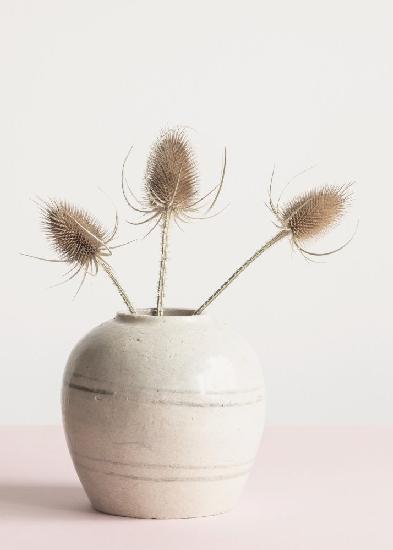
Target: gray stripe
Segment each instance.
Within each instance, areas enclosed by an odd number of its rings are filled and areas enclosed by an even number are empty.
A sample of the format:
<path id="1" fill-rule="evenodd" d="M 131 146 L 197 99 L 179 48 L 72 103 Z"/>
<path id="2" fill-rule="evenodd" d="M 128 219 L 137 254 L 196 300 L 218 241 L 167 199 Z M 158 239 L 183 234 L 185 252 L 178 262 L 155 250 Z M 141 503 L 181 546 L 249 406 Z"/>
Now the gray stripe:
<path id="1" fill-rule="evenodd" d="M 156 464 L 137 462 L 132 462 L 130 463 L 118 461 L 114 461 L 106 459 L 98 458 L 76 452 L 72 450 L 72 454 L 79 457 L 96 462 L 105 463 L 122 466 L 128 466 L 130 467 L 152 469 L 159 468 L 180 469 L 201 470 L 234 468 L 248 466 L 252 464 L 255 460 L 251 460 L 235 464 L 207 465 L 204 466 L 194 465 L 166 464 Z"/>
<path id="2" fill-rule="evenodd" d="M 260 392 L 264 389 L 261 385 L 256 387 L 239 390 L 208 391 L 198 392 L 194 390 L 184 390 L 170 389 L 160 388 L 159 391 L 165 393 L 199 395 L 203 393 L 203 395 L 235 395 L 239 394 Z M 106 384 L 108 381 L 93 377 L 91 377 L 81 374 L 77 373 L 73 373 L 70 379 L 67 383 L 71 381 L 74 378 L 81 378 L 102 384 Z M 148 391 L 157 392 L 157 388 L 148 386 L 139 386 L 133 385 L 129 387 L 129 391 Z"/>
<path id="3" fill-rule="evenodd" d="M 213 403 L 202 403 L 182 401 L 155 399 L 148 400 L 144 399 L 129 399 L 127 392 L 121 392 L 111 391 L 103 389 L 93 388 L 72 383 L 69 383 L 68 386 L 73 389 L 90 393 L 111 396 L 127 395 L 126 399 L 128 400 L 137 402 L 143 404 L 154 404 L 169 405 L 189 407 L 207 408 L 212 407 L 218 407 L 220 408 L 253 405 L 262 401 L 262 396 L 250 401 L 244 402 L 237 402 L 221 403 L 217 402 Z"/>
<path id="4" fill-rule="evenodd" d="M 207 477 L 203 476 L 197 477 L 166 477 L 156 478 L 145 476 L 140 476 L 121 474 L 111 471 L 101 471 L 87 466 L 78 462 L 74 462 L 75 466 L 86 470 L 91 472 L 98 473 L 104 475 L 124 478 L 127 479 L 142 481 L 161 482 L 195 482 L 214 481 L 218 481 L 230 479 L 240 477 L 247 475 L 250 470 L 250 468 L 238 473 L 218 476 Z"/>
<path id="5" fill-rule="evenodd" d="M 114 395 L 114 392 L 108 390 L 102 389 L 92 388 L 88 388 L 88 387 L 72 383 L 70 383 L 67 385 L 71 388 L 79 390 L 96 394 L 109 395 Z"/>

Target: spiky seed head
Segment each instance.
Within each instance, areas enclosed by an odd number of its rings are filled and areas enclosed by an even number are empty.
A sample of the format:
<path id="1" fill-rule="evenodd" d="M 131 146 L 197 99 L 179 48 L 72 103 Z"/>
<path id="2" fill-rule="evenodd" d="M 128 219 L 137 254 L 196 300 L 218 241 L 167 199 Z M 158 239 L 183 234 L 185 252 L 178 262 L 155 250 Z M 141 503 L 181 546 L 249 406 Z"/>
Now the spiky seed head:
<path id="1" fill-rule="evenodd" d="M 49 200 L 42 203 L 41 208 L 43 229 L 48 239 L 53 246 L 57 254 L 62 260 L 85 267 L 89 266 L 107 250 L 106 242 L 107 240 L 107 233 L 100 223 L 90 214 L 83 209 L 62 200 Z"/>
<path id="2" fill-rule="evenodd" d="M 188 211 L 195 201 L 198 193 L 198 181 L 199 177 L 195 157 L 186 135 L 182 129 L 171 129 L 163 132 L 153 145 L 148 159 L 145 177 L 145 190 L 147 203 L 152 210 L 161 213 L 169 209 L 175 214 Z"/>
<path id="3" fill-rule="evenodd" d="M 294 239 L 298 241 L 302 241 L 314 238 L 320 235 L 340 221 L 346 210 L 351 196 L 350 190 L 351 184 L 341 186 L 325 186 L 319 189 L 309 191 L 295 198 L 286 205 L 279 213 L 280 221 L 283 227 L 290 230 Z"/>

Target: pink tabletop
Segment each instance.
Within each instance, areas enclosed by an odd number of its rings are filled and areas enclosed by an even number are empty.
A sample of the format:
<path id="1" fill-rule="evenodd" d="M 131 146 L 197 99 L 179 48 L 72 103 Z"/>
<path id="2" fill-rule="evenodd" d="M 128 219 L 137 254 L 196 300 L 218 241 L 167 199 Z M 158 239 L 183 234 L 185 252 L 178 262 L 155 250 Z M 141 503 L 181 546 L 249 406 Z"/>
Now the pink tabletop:
<path id="1" fill-rule="evenodd" d="M 266 430 L 257 462 L 240 504 L 230 513 L 215 517 L 186 520 L 139 520 L 107 516 L 92 510 L 74 472 L 61 429 L 57 427 L 2 427 L 0 431 L 0 548 L 5 550 L 26 549 L 54 550 L 73 549 L 196 550 L 222 549 L 229 550 L 393 550 L 393 428 L 270 428 Z"/>

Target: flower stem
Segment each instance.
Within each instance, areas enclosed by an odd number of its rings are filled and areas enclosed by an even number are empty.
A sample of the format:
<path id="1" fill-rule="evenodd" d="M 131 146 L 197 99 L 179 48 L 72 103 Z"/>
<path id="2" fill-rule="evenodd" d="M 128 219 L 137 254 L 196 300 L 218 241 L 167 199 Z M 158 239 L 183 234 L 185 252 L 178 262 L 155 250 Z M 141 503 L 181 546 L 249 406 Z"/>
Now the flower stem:
<path id="1" fill-rule="evenodd" d="M 157 292 L 157 299 L 156 316 L 163 316 L 163 302 L 165 294 L 166 271 L 167 267 L 168 251 L 168 235 L 171 216 L 171 211 L 167 208 L 163 221 L 161 239 L 161 252 L 160 269 L 158 285 Z"/>
<path id="2" fill-rule="evenodd" d="M 122 286 L 121 286 L 110 265 L 104 260 L 101 258 L 97 260 L 100 265 L 104 270 L 111 280 L 117 289 L 124 302 L 129 310 L 130 314 L 136 314 L 136 311 L 134 307 L 131 303 L 129 298 Z"/>
<path id="3" fill-rule="evenodd" d="M 198 315 L 216 299 L 232 282 L 264 252 L 289 234 L 291 230 L 282 230 L 276 235 L 268 241 L 260 248 L 244 263 L 211 295 L 194 313 L 194 315 Z"/>

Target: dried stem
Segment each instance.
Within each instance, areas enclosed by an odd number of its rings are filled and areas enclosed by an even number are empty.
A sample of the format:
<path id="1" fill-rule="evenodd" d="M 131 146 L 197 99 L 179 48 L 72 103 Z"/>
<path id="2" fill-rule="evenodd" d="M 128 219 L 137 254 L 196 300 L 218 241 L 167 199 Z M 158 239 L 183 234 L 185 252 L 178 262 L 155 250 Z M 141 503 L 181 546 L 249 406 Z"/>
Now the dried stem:
<path id="1" fill-rule="evenodd" d="M 157 316 L 163 316 L 163 301 L 165 293 L 165 289 L 166 271 L 168 254 L 168 239 L 169 227 L 171 219 L 171 209 L 167 209 L 163 217 L 162 231 L 161 238 L 161 251 L 160 270 L 158 286 L 157 293 L 157 305 L 156 312 Z"/>
<path id="2" fill-rule="evenodd" d="M 101 258 L 97 258 L 97 261 L 107 274 L 117 289 L 124 302 L 129 310 L 130 314 L 136 314 L 136 311 L 122 286 L 121 286 L 110 265 L 106 261 Z"/>
<path id="3" fill-rule="evenodd" d="M 259 249 L 242 265 L 233 273 L 229 279 L 222 284 L 198 309 L 194 312 L 194 315 L 198 315 L 216 299 L 232 282 L 264 252 L 283 238 L 289 235 L 292 231 L 285 229 L 282 230 L 266 243 Z"/>

